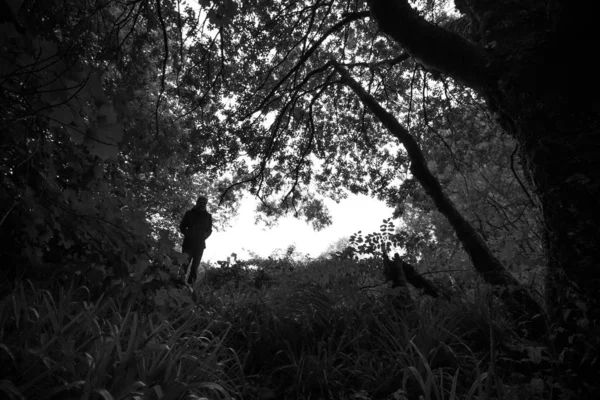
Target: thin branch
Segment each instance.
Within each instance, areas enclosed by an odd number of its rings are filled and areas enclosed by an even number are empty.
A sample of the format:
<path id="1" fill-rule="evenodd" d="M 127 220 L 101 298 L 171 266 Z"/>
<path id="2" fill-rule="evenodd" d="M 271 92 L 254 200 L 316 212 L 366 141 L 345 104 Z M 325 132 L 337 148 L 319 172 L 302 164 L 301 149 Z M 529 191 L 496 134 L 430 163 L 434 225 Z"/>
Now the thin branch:
<path id="1" fill-rule="evenodd" d="M 394 66 L 410 58 L 411 57 L 409 53 L 404 52 L 394 58 L 379 61 L 375 63 L 360 62 L 354 63 L 341 63 L 346 67 L 364 67 L 372 69 L 382 66 L 387 66 L 389 67 Z"/>
<path id="2" fill-rule="evenodd" d="M 255 181 L 263 176 L 266 165 L 272 154 L 272 150 L 274 145 L 281 120 L 290 103 L 287 103 L 277 117 L 272 126 L 271 131 L 272 133 L 269 139 L 269 142 L 264 152 L 263 157 L 260 163 L 260 167 L 258 171 L 250 177 L 238 182 L 236 182 L 227 187 L 220 196 L 219 205 L 221 205 L 225 197 L 230 190 L 237 186 Z M 260 192 L 262 185 L 262 179 L 259 184 L 256 195 L 265 205 L 267 205 L 260 196 Z"/>
<path id="3" fill-rule="evenodd" d="M 230 190 L 237 186 L 252 182 L 253 181 L 258 178 L 258 177 L 262 172 L 262 170 L 256 175 L 241 181 L 236 182 L 227 187 L 222 193 L 219 199 L 219 206 L 221 205 L 225 197 Z"/>
<path id="4" fill-rule="evenodd" d="M 157 12 L 163 35 L 164 48 L 165 54 L 163 60 L 162 68 L 161 85 L 161 89 L 157 100 L 155 113 L 156 135 L 155 137 L 157 137 L 159 133 L 159 118 L 158 116 L 161 100 L 165 90 L 166 70 L 168 60 L 169 56 L 169 47 L 168 38 L 167 34 L 166 27 L 162 14 L 160 0 L 156 0 Z"/>
<path id="5" fill-rule="evenodd" d="M 535 209 L 536 205 L 536 204 L 528 191 L 525 186 L 522 182 L 517 173 L 514 167 L 514 157 L 519 148 L 519 145 L 517 144 L 510 157 L 510 164 L 513 174 L 516 179 L 531 203 L 534 207 Z"/>
<path id="6" fill-rule="evenodd" d="M 271 158 L 277 137 L 277 133 L 280 129 L 281 123 L 285 114 L 288 109 L 292 109 L 291 105 L 298 99 L 298 91 L 309 81 L 311 77 L 315 76 L 325 71 L 330 67 L 330 63 L 326 63 L 326 64 L 310 72 L 303 80 L 300 84 L 293 88 L 292 98 L 286 103 L 278 114 L 271 128 L 271 135 L 267 147 L 264 151 L 263 158 L 260 164 L 260 168 L 258 172 L 252 176 L 239 182 L 234 183 L 227 188 L 225 190 L 220 197 L 219 205 L 221 204 L 228 192 L 235 187 L 243 184 L 252 182 L 261 177 L 264 173 L 268 160 Z M 325 89 L 332 75 L 330 75 L 322 86 L 323 87 L 321 91 Z M 262 182 L 261 180 L 257 194 L 258 196 L 262 187 Z M 309 150 L 312 146 L 312 139 L 311 144 L 308 148 Z"/>
<path id="7" fill-rule="evenodd" d="M 179 83 L 179 79 L 181 71 L 184 65 L 184 48 L 183 29 L 183 25 L 181 17 L 181 8 L 180 10 L 181 1 L 177 0 L 177 18 L 179 34 L 179 62 L 180 64 L 178 69 L 177 67 L 177 74 L 175 82 L 177 87 L 178 94 L 179 96 L 179 90 L 180 88 Z"/>
<path id="8" fill-rule="evenodd" d="M 315 129 L 313 117 L 313 107 L 315 102 L 317 101 L 328 86 L 328 82 L 332 79 L 334 75 L 330 74 L 324 83 L 321 88 L 313 98 L 309 106 L 309 120 L 310 132 L 308 144 L 302 153 L 296 167 L 295 174 L 295 178 L 294 183 L 291 188 L 282 200 L 282 204 L 286 203 L 289 196 L 293 193 L 297 186 L 299 181 L 300 173 L 301 168 L 304 163 L 306 157 L 312 148 L 316 130 Z"/>
<path id="9" fill-rule="evenodd" d="M 350 13 L 345 18 L 334 25 L 321 36 L 302 56 L 293 68 L 291 68 L 279 82 L 273 86 L 271 90 L 259 105 L 251 114 L 261 110 L 283 83 L 298 70 L 327 38 L 333 33 L 345 25 L 356 20 L 363 18 L 369 15 L 368 12 L 360 12 L 358 13 Z"/>
<path id="10" fill-rule="evenodd" d="M 462 176 L 467 194 L 469 193 L 469 188 L 466 177 L 463 172 L 460 168 L 458 164 L 458 160 L 453 151 L 451 147 L 446 141 L 440 133 L 434 127 L 429 125 L 429 121 L 428 117 L 426 104 L 427 96 L 426 90 L 427 86 L 427 71 L 424 75 L 423 92 L 422 96 L 423 98 L 422 105 L 424 121 L 426 127 L 434 133 L 446 148 L 448 151 L 453 164 L 457 172 Z"/>
<path id="11" fill-rule="evenodd" d="M 217 81 L 221 76 L 223 72 L 223 62 L 220 62 L 221 67 L 212 81 L 197 102 L 197 104 L 175 118 L 174 121 L 184 118 L 194 112 L 203 105 L 204 102 L 210 92 L 214 88 L 217 83 Z M 212 48 L 216 40 L 219 35 L 215 35 L 215 37 L 211 39 L 211 41 L 207 47 L 205 54 L 209 54 L 209 49 Z M 208 65 L 207 80 L 210 80 L 210 61 L 208 61 L 207 64 Z M 198 67 L 199 63 L 204 60 L 204 56 L 198 63 L 194 63 L 190 68 L 190 69 Z M 221 46 L 221 54 L 222 60 L 224 59 L 223 50 L 223 46 Z"/>

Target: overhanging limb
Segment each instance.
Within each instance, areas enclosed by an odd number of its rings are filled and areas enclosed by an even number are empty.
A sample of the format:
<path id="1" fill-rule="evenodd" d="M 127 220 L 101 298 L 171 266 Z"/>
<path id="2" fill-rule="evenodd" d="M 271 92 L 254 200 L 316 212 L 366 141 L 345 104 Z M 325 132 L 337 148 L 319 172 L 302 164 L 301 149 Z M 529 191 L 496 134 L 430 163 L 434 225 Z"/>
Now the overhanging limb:
<path id="1" fill-rule="evenodd" d="M 487 283 L 496 287 L 497 294 L 517 319 L 525 321 L 532 321 L 535 327 L 528 327 L 529 335 L 537 336 L 542 334 L 545 330 L 541 318 L 543 314 L 541 307 L 512 274 L 506 270 L 499 260 L 494 256 L 484 240 L 474 227 L 463 217 L 450 199 L 444 192 L 439 181 L 430 171 L 421 148 L 407 129 L 402 126 L 394 116 L 380 105 L 349 73 L 346 69 L 335 60 L 331 60 L 331 64 L 341 77 L 342 83 L 351 88 L 361 101 L 398 140 L 402 143 L 408 154 L 411 164 L 410 171 L 431 198 L 439 211 L 446 217 L 453 228 L 477 271 Z"/>

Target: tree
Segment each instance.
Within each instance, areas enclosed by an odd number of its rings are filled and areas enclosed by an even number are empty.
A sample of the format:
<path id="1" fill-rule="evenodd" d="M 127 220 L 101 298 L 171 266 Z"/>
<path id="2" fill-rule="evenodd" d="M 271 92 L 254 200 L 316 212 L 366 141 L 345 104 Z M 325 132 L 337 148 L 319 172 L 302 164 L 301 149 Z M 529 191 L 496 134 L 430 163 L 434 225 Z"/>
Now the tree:
<path id="1" fill-rule="evenodd" d="M 314 177 L 319 187 L 332 192 L 344 185 L 356 193 L 378 187 L 388 189 L 394 179 L 398 180 L 398 168 L 415 177 L 425 189 L 437 207 L 450 222 L 472 260 L 475 267 L 489 283 L 506 288 L 498 292 L 516 315 L 540 314 L 540 307 L 491 252 L 479 233 L 458 211 L 429 169 L 420 145 L 392 114 L 384 109 L 374 95 L 368 93 L 356 79 L 363 79 L 376 89 L 378 96 L 398 95 L 403 86 L 408 86 L 401 73 L 387 76 L 370 69 L 407 60 L 407 55 L 371 63 L 362 61 L 387 55 L 382 48 L 382 42 L 371 27 L 363 25 L 361 31 L 346 29 L 346 36 L 330 39 L 330 35 L 369 14 L 363 11 L 346 13 L 345 18 L 317 35 L 315 40 L 310 40 L 314 19 L 320 19 L 320 27 L 334 19 L 333 12 L 317 6 L 303 8 L 295 4 L 280 8 L 279 12 L 297 19 L 297 25 L 306 24 L 308 31 L 290 25 L 276 25 L 263 42 L 260 32 L 263 26 L 256 27 L 256 19 L 263 20 L 271 28 L 274 24 L 269 15 L 250 7 L 240 9 L 241 23 L 235 25 L 239 36 L 255 37 L 254 52 L 280 46 L 289 51 L 275 53 L 272 65 L 265 68 L 254 63 L 252 58 L 242 57 L 245 67 L 263 71 L 256 83 L 255 74 L 240 79 L 242 85 L 256 84 L 256 90 L 238 90 L 241 105 L 228 124 L 241 116 L 254 116 L 258 112 L 268 113 L 277 109 L 273 124 L 268 128 L 255 124 L 250 120 L 238 134 L 254 147 L 260 146 L 251 153 L 260 155 L 260 161 L 253 173 L 240 178 L 240 182 L 253 182 L 252 190 L 259 196 L 268 196 L 283 190 L 285 176 L 291 181 L 281 202 L 284 207 L 294 206 L 302 198 L 300 186 L 307 187 Z M 383 134 L 368 118 L 369 114 L 354 108 L 361 103 L 386 129 Z M 314 155 L 323 158 L 324 165 L 317 174 L 310 154 L 315 147 Z M 375 53 L 372 46 L 356 44 L 358 35 L 380 45 Z M 362 70 L 365 74 L 355 79 L 347 68 Z M 326 118 L 314 116 L 321 110 L 335 110 Z M 541 334 L 540 322 L 535 322 L 538 327 L 529 329 L 534 336 Z M 348 57 L 351 62 L 340 63 L 336 58 Z M 390 142 L 407 150 L 390 149 Z M 274 37 L 283 37 L 287 40 L 273 43 Z M 362 131 L 353 129 L 352 125 L 363 127 Z M 343 44 L 341 54 L 335 47 Z M 306 132 L 304 137 L 297 135 L 302 131 Z"/>
<path id="2" fill-rule="evenodd" d="M 533 1 L 529 2 L 469 0 L 455 1 L 461 18 L 450 17 L 431 1 L 416 9 L 406 0 L 371 0 L 364 2 L 245 2 L 227 33 L 243 48 L 226 48 L 227 60 L 243 73 L 232 89 L 240 106 L 227 123 L 244 119 L 243 128 L 236 132 L 257 161 L 252 173 L 241 174 L 240 181 L 250 183 L 254 192 L 261 197 L 281 193 L 283 207 L 299 203 L 310 182 L 334 194 L 342 185 L 356 192 L 392 186 L 394 179 L 406 173 L 410 158 L 410 173 L 419 181 L 454 228 L 473 263 L 489 282 L 512 286 L 516 283 L 473 226 L 455 209 L 433 175 L 429 173 L 418 142 L 395 116 L 406 118 L 411 110 L 406 92 L 411 83 L 407 71 L 423 68 L 436 79 L 448 79 L 483 98 L 507 134 L 516 141 L 529 185 L 534 188 L 542 217 L 547 267 L 547 297 L 552 316 L 569 338 L 580 342 L 579 350 L 582 354 L 600 319 L 600 269 L 596 266 L 600 256 L 597 241 L 600 223 L 594 200 L 598 197 L 598 102 L 578 92 L 577 87 L 599 87 L 588 49 L 592 46 L 592 6 L 579 7 L 565 1 Z M 410 155 L 389 146 L 400 142 Z M 376 118 L 387 128 L 382 131 L 373 123 Z M 574 54 L 584 62 L 572 62 Z M 267 129 L 265 119 L 273 119 Z M 520 292 L 521 300 L 529 297 Z"/>
<path id="3" fill-rule="evenodd" d="M 85 6 L 76 1 L 58 2 L 0 2 L 8 11 L 0 22 L 2 53 L 0 61 L 0 124 L 3 130 L 0 187 L 2 255 L 6 261 L 2 272 L 12 276 L 39 274 L 42 266 L 52 271 L 58 266 L 72 270 L 77 265 L 97 265 L 116 275 L 127 276 L 135 269 L 144 268 L 148 261 L 165 262 L 173 250 L 158 243 L 169 243 L 165 228 L 173 231 L 184 211 L 200 192 L 214 197 L 231 184 L 224 169 L 230 159 L 227 154 L 230 144 L 208 130 L 201 132 L 217 116 L 211 111 L 205 119 L 196 117 L 210 109 L 212 103 L 207 89 L 211 85 L 197 86 L 204 73 L 212 68 L 199 62 L 187 63 L 180 58 L 192 54 L 196 60 L 212 54 L 211 39 L 199 33 L 197 17 L 192 10 L 180 10 L 176 3 L 134 1 L 126 4 L 99 1 Z M 213 212 L 219 225 L 237 205 L 236 193 L 229 193 L 228 208 Z M 196 37 L 183 48 L 185 31 Z M 200 145 L 194 136 L 204 136 Z"/>
<path id="4" fill-rule="evenodd" d="M 325 258 L 330 257 L 338 253 L 344 251 L 348 247 L 350 242 L 348 237 L 342 237 L 329 244 L 325 250 L 317 258 Z"/>
<path id="5" fill-rule="evenodd" d="M 580 71 L 576 71 L 562 58 L 549 65 L 543 62 L 569 43 L 585 45 L 592 27 L 584 11 L 564 2 L 555 2 L 551 7 L 545 2 L 530 2 L 526 5 L 509 2 L 457 1 L 458 9 L 469 17 L 481 37 L 478 41 L 470 41 L 427 22 L 405 2 L 370 1 L 370 9 L 380 28 L 414 57 L 432 69 L 448 75 L 479 92 L 499 117 L 506 132 L 517 140 L 526 170 L 539 198 L 544 221 L 548 266 L 548 299 L 553 302 L 555 316 L 567 309 L 573 310 L 572 320 L 567 322 L 569 333 L 579 332 L 573 321 L 578 319 L 594 326 L 599 322 L 600 313 L 599 300 L 600 270 L 595 266 L 600 255 L 594 237 L 598 237 L 599 215 L 594 209 L 593 200 L 598 194 L 598 159 L 594 154 L 598 147 L 598 110 L 588 104 L 585 96 L 576 95 L 572 88 L 585 84 Z M 581 302 L 579 307 L 573 307 L 573 301 Z M 597 79 L 592 79 L 591 85 L 597 85 Z"/>

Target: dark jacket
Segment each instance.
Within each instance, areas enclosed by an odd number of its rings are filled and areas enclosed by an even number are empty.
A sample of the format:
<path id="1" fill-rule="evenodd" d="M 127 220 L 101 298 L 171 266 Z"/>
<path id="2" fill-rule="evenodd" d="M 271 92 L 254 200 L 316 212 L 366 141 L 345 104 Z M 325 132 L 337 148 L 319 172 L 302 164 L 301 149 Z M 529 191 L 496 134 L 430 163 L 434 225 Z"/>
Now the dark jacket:
<path id="1" fill-rule="evenodd" d="M 212 215 L 205 210 L 194 206 L 194 208 L 186 212 L 180 226 L 180 230 L 184 235 L 184 239 L 182 247 L 182 251 L 190 255 L 194 254 L 198 250 L 205 248 L 205 239 L 211 235 L 212 231 Z"/>

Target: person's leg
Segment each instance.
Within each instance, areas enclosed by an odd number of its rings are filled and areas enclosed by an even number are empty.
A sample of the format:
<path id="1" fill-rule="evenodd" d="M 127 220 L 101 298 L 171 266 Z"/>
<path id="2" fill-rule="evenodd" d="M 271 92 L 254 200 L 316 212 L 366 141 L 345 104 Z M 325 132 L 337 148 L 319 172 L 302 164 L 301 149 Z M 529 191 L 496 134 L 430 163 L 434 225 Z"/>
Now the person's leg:
<path id="1" fill-rule="evenodd" d="M 194 255 L 187 283 L 191 285 L 193 285 L 195 282 L 197 278 L 197 274 L 199 265 L 203 254 L 203 249 L 199 249 Z"/>
<path id="2" fill-rule="evenodd" d="M 193 263 L 193 257 L 192 255 L 188 255 L 188 259 L 186 260 L 185 264 L 182 265 L 182 274 L 183 272 L 182 280 L 185 282 L 187 282 L 192 263 Z"/>

